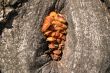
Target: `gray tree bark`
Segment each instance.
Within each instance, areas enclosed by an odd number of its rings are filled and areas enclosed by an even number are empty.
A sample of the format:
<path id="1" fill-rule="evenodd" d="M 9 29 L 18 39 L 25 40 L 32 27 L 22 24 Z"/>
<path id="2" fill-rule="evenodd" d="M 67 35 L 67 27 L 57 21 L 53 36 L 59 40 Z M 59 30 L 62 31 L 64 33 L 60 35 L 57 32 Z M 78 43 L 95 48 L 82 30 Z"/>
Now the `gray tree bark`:
<path id="1" fill-rule="evenodd" d="M 2 26 L 0 29 L 1 33 L 0 42 L 0 67 L 1 73 L 110 73 L 110 15 L 108 11 L 106 6 L 102 4 L 103 3 L 99 0 L 30 0 L 22 2 L 22 0 L 20 0 L 16 2 L 18 0 L 9 0 L 9 2 L 5 1 L 7 2 L 6 13 L 7 20 L 6 23 L 2 23 L 3 8 L 1 5 L 1 15 L 0 20 L 1 18 L 0 26 Z M 63 51 L 62 59 L 59 61 L 52 61 L 52 59 L 44 52 L 48 50 L 47 45 L 46 41 L 45 43 L 45 38 L 40 30 L 44 19 L 47 14 L 54 10 L 63 14 L 64 14 L 66 19 L 68 23 L 68 29 L 66 38 L 65 47 Z"/>

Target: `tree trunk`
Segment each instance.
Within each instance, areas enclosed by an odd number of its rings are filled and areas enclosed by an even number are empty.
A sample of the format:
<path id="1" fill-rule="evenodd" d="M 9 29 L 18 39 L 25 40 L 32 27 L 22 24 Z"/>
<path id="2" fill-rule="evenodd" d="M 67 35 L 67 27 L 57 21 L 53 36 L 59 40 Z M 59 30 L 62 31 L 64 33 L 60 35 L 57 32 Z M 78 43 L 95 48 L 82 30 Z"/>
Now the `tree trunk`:
<path id="1" fill-rule="evenodd" d="M 110 16 L 106 6 L 104 6 L 100 0 L 27 0 L 18 0 L 9 0 L 9 2 L 6 0 L 6 4 L 5 9 L 6 13 L 6 22 L 1 21 L 5 18 L 2 17 L 3 13 L 3 6 L 0 7 L 1 14 L 0 17 L 0 29 L 1 33 L 0 42 L 0 67 L 1 73 L 110 73 L 110 21 Z M 49 14 L 49 12 L 54 11 L 54 10 L 60 13 L 64 14 L 65 17 L 68 23 L 67 35 L 66 38 L 65 47 L 63 51 L 62 59 L 59 61 L 53 61 L 46 53 L 45 55 L 45 51 L 48 51 L 47 42 L 45 42 L 45 38 L 42 33 L 41 31 L 41 27 L 45 16 Z"/>

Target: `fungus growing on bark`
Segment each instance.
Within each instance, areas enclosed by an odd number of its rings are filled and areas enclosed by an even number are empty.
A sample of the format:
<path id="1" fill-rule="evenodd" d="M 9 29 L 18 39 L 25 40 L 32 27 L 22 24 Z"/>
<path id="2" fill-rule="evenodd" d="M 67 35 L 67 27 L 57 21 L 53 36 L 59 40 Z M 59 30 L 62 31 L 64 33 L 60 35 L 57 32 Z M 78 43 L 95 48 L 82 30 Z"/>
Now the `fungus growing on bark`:
<path id="1" fill-rule="evenodd" d="M 50 52 L 50 56 L 51 56 L 53 60 L 60 60 L 62 55 L 62 51 L 64 47 L 64 43 L 66 40 L 66 35 L 67 31 L 66 33 L 67 28 L 67 24 L 65 19 L 63 15 L 59 13 L 52 11 L 53 12 L 49 12 L 51 13 L 47 16 L 46 17 L 44 20 L 41 30 L 46 38 L 48 38 L 45 40 L 49 42 L 48 45 L 49 49 L 52 49 L 52 52 Z"/>

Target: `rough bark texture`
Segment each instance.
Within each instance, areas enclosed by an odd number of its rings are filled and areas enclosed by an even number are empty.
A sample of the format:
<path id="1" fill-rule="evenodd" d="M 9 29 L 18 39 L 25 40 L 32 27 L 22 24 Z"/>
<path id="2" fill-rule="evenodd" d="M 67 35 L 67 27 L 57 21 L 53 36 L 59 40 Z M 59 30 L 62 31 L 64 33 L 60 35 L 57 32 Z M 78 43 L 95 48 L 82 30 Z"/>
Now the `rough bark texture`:
<path id="1" fill-rule="evenodd" d="M 1 73 L 110 73 L 110 16 L 106 6 L 104 6 L 100 0 L 30 0 L 26 1 L 26 0 L 15 2 L 18 0 L 8 0 L 9 2 L 6 0 L 7 4 L 5 11 L 6 10 L 7 23 L 2 23 L 3 8 L 4 7 L 0 6 L 1 15 L 0 13 L 0 29 L 1 33 L 0 42 L 0 67 Z M 47 43 L 45 42 L 45 38 L 43 35 L 40 30 L 42 25 L 43 20 L 48 13 L 54 10 L 64 14 L 66 19 L 68 23 L 68 33 L 66 38 L 65 47 L 63 51 L 63 55 L 61 60 L 59 61 L 52 61 L 50 57 L 44 52 L 48 50 Z M 107 1 L 110 2 L 109 0 Z"/>

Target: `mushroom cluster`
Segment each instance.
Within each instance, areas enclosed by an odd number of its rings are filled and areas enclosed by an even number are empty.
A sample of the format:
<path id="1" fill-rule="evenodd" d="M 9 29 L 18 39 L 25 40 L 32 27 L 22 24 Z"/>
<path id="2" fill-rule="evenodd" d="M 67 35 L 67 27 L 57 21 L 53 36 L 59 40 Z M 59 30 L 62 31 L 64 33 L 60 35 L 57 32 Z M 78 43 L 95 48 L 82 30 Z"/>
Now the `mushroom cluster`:
<path id="1" fill-rule="evenodd" d="M 48 45 L 49 49 L 53 50 L 52 51 L 50 54 L 53 60 L 60 60 L 61 59 L 62 51 L 63 47 L 64 49 L 64 43 L 66 39 L 67 30 L 66 32 L 67 28 L 67 24 L 66 20 L 65 20 L 63 15 L 59 13 L 53 11 L 51 12 L 50 13 L 48 16 L 47 15 L 43 23 L 41 30 L 46 37 L 47 39 L 45 40 L 49 42 Z"/>

